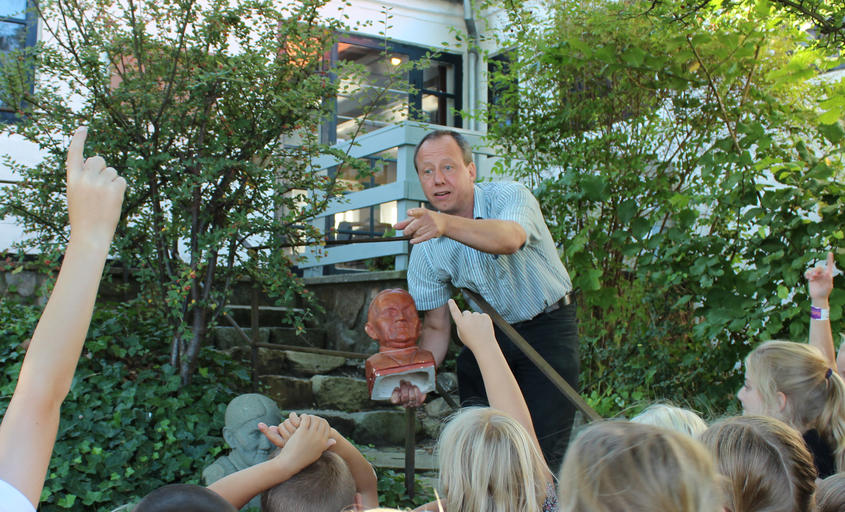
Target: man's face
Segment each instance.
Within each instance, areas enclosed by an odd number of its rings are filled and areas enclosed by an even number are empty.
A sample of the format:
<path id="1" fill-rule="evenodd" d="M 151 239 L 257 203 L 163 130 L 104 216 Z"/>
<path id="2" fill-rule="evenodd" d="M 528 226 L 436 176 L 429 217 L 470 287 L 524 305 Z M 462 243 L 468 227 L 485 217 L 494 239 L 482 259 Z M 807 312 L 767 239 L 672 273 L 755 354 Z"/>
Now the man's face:
<path id="1" fill-rule="evenodd" d="M 371 337 L 379 340 L 381 347 L 396 349 L 407 348 L 415 345 L 419 334 L 420 328 L 419 318 L 412 298 L 408 294 L 398 293 L 389 293 L 380 297 L 371 307 L 375 309 L 372 319 L 368 322 L 366 330 Z"/>
<path id="2" fill-rule="evenodd" d="M 464 164 L 461 150 L 456 141 L 450 136 L 441 136 L 427 141 L 420 147 L 416 157 L 416 164 L 421 185 L 426 197 L 433 207 L 440 212 L 472 218 L 473 208 L 473 186 L 476 176 L 476 171 L 474 163 Z"/>

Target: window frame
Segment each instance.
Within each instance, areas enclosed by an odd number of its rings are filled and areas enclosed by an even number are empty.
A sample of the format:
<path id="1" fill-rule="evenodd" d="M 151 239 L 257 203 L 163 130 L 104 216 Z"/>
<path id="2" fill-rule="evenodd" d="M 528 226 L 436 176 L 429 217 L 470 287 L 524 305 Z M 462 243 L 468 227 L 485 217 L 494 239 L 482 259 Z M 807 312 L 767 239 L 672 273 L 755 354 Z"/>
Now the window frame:
<path id="1" fill-rule="evenodd" d="M 414 119 L 414 113 L 422 113 L 422 97 L 427 94 L 454 99 L 454 128 L 463 128 L 460 112 L 462 108 L 463 90 L 463 54 L 440 52 L 436 58 L 432 59 L 432 63 L 440 62 L 453 65 L 455 70 L 454 77 L 454 93 L 446 93 L 441 91 L 423 88 L 424 76 L 424 71 L 420 69 L 414 69 L 409 72 L 409 84 L 415 89 L 409 96 L 409 108 L 411 115 L 409 119 Z M 428 52 L 439 52 L 439 50 L 356 34 L 345 33 L 339 35 L 330 52 L 329 64 L 331 68 L 339 60 L 338 43 L 352 44 L 374 50 L 392 52 L 404 54 L 412 61 L 422 60 Z M 326 123 L 323 132 L 324 142 L 328 144 L 337 144 L 337 103 L 335 101 L 333 115 Z M 331 78 L 337 79 L 332 73 Z"/>
<path id="2" fill-rule="evenodd" d="M 28 48 L 33 47 L 37 43 L 38 35 L 37 27 L 38 23 L 38 18 L 34 0 L 26 0 L 26 14 L 23 20 L 18 18 L 0 17 L 0 23 L 13 23 L 26 26 L 24 43 L 22 48 Z M 10 106 L 0 106 L 0 123 L 6 124 L 18 122 L 21 116 L 19 112 L 23 107 L 22 103 L 17 109 Z M 30 71 L 30 92 L 34 91 L 34 65 Z"/>

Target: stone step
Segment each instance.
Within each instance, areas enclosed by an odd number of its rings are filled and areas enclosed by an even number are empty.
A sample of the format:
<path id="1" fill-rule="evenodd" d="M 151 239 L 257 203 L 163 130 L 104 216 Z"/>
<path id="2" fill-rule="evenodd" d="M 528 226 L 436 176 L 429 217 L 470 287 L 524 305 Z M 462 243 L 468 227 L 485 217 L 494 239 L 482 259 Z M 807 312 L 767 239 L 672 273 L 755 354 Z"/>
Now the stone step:
<path id="1" fill-rule="evenodd" d="M 324 418 L 342 435 L 358 445 L 372 445 L 379 448 L 387 446 L 394 447 L 404 446 L 405 440 L 406 416 L 404 409 L 397 407 L 386 409 L 354 412 L 320 409 L 294 409 L 299 414 L 313 414 Z M 421 423 L 416 421 L 415 437 L 422 443 L 430 443 L 431 439 L 424 438 Z M 282 408 L 285 418 L 289 410 Z"/>
<path id="2" fill-rule="evenodd" d="M 372 463 L 374 467 L 384 469 L 403 470 L 405 466 L 405 452 L 404 448 L 394 447 L 384 447 L 378 448 L 365 446 L 359 448 L 362 454 Z M 416 472 L 437 471 L 437 458 L 435 452 L 434 444 L 429 444 L 426 446 L 417 446 L 415 453 L 414 467 Z"/>
<path id="3" fill-rule="evenodd" d="M 299 307 L 279 306 L 259 305 L 259 325 L 264 326 L 290 326 L 290 316 L 300 316 L 304 313 L 304 309 Z M 247 327 L 251 325 L 252 306 L 248 304 L 230 304 L 226 306 L 229 314 L 241 327 Z"/>
<path id="4" fill-rule="evenodd" d="M 262 346 L 257 349 L 256 367 L 259 375 L 277 375 L 299 377 L 310 377 L 314 375 L 330 373 L 340 369 L 346 373 L 358 373 L 363 374 L 363 363 L 357 359 L 352 359 L 341 356 L 309 353 L 295 350 L 283 350 Z M 251 364 L 252 358 L 251 347 L 245 346 L 240 346 L 230 350 L 231 356 L 235 359 L 247 364 Z"/>
<path id="5" fill-rule="evenodd" d="M 258 380 L 261 387 L 260 392 L 267 395 L 278 403 L 280 407 L 289 409 L 310 408 L 331 409 L 345 411 L 358 411 L 374 409 L 385 404 L 370 400 L 366 381 L 362 378 L 340 376 L 316 375 L 309 377 L 297 377 L 285 375 L 260 375 Z"/>
<path id="6" fill-rule="evenodd" d="M 273 343 L 296 346 L 320 348 L 326 348 L 326 330 L 321 328 L 310 328 L 303 332 L 297 332 L 295 328 L 289 327 L 259 327 L 259 343 Z M 231 349 L 237 346 L 244 346 L 248 345 L 235 327 L 229 326 L 217 326 L 211 330 L 211 342 L 214 347 L 223 350 Z M 248 324 L 239 324 L 248 338 L 252 336 L 250 328 L 243 326 Z"/>

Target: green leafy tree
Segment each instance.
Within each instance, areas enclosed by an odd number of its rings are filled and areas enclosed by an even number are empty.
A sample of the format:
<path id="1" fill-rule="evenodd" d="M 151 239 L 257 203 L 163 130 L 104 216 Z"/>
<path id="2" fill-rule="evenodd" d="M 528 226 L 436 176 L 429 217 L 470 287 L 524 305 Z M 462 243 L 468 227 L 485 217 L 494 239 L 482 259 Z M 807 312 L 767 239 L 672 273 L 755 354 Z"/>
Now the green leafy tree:
<path id="1" fill-rule="evenodd" d="M 491 142 L 503 149 L 500 170 L 533 183 L 555 237 L 564 247 L 564 260 L 583 296 L 580 312 L 584 389 L 603 414 L 611 414 L 641 398 L 661 397 L 723 410 L 740 383 L 738 363 L 754 342 L 770 338 L 806 339 L 808 325 L 806 297 L 802 271 L 832 248 L 842 264 L 843 209 L 843 81 L 826 81 L 820 74 L 840 63 L 835 52 L 818 45 L 801 27 L 801 20 L 764 2 L 734 2 L 731 9 L 701 7 L 694 19 L 669 4 L 635 1 L 618 2 L 573 2 L 548 4 L 549 19 L 540 22 L 519 1 L 508 4 L 511 29 L 499 45 L 512 49 L 508 63 L 494 70 L 490 78 L 498 96 L 485 115 Z M 835 330 L 841 329 L 845 292 L 839 279 L 830 305 Z"/>
<path id="2" fill-rule="evenodd" d="M 140 300 L 159 311 L 171 335 L 171 364 L 178 369 L 182 384 L 189 383 L 208 329 L 225 309 L 234 283 L 245 276 L 256 280 L 283 305 L 308 294 L 289 268 L 297 258 L 291 247 L 313 239 L 317 232 L 306 222 L 342 191 L 338 179 L 310 170 L 311 160 L 326 153 L 354 166 L 346 156 L 319 144 L 319 127 L 331 108 L 344 72 L 335 68 L 330 75 L 324 59 L 341 24 L 317 14 L 326 1 L 214 0 L 73 1 L 59 0 L 37 4 L 45 38 L 34 48 L 4 59 L 0 91 L 6 104 L 21 105 L 21 122 L 4 130 L 36 143 L 47 155 L 41 164 L 30 167 L 9 163 L 24 179 L 24 186 L 12 188 L 0 207 L 2 214 L 13 215 L 32 236 L 27 242 L 55 263 L 55 248 L 63 243 L 66 223 L 61 213 L 63 135 L 82 123 L 90 125 L 89 153 L 101 155 L 127 179 L 129 187 L 115 243 L 115 258 L 140 284 Z M 31 90 L 28 62 L 34 62 L 38 81 Z M 294 319 L 302 329 L 303 316 Z"/>

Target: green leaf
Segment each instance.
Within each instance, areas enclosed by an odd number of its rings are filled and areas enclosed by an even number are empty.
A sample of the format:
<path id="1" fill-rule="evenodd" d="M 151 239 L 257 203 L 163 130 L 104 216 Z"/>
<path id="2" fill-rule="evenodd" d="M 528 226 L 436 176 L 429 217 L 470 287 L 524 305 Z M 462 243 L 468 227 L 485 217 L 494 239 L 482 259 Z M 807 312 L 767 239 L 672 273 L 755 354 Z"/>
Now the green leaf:
<path id="1" fill-rule="evenodd" d="M 632 66 L 637 67 L 641 66 L 646 54 L 647 53 L 640 48 L 635 46 L 633 46 L 626 49 L 622 54 L 622 59 L 628 64 Z"/>
<path id="2" fill-rule="evenodd" d="M 60 499 L 58 501 L 57 505 L 62 508 L 72 508 L 76 500 L 77 496 L 72 494 L 66 494 Z"/>
<path id="3" fill-rule="evenodd" d="M 827 111 L 818 117 L 818 121 L 823 125 L 831 125 L 838 124 L 839 120 L 841 119 L 843 110 L 841 109 L 832 109 Z"/>
<path id="4" fill-rule="evenodd" d="M 770 14 L 771 10 L 771 2 L 768 0 L 758 0 L 755 7 L 756 13 L 759 18 L 764 19 L 768 18 Z"/>
<path id="5" fill-rule="evenodd" d="M 842 123 L 835 120 L 829 123 L 820 120 L 823 124 L 819 125 L 819 130 L 822 134 L 830 143 L 835 144 L 839 143 L 845 135 L 845 129 L 843 129 Z"/>
<path id="6" fill-rule="evenodd" d="M 607 189 L 607 184 L 602 176 L 585 176 L 581 182 L 581 187 L 586 199 L 593 201 L 602 201 L 608 198 Z"/>
<path id="7" fill-rule="evenodd" d="M 623 224 L 628 224 L 629 222 L 635 215 L 637 210 L 637 206 L 635 201 L 631 199 L 623 201 L 617 206 L 617 214 L 619 221 Z"/>

